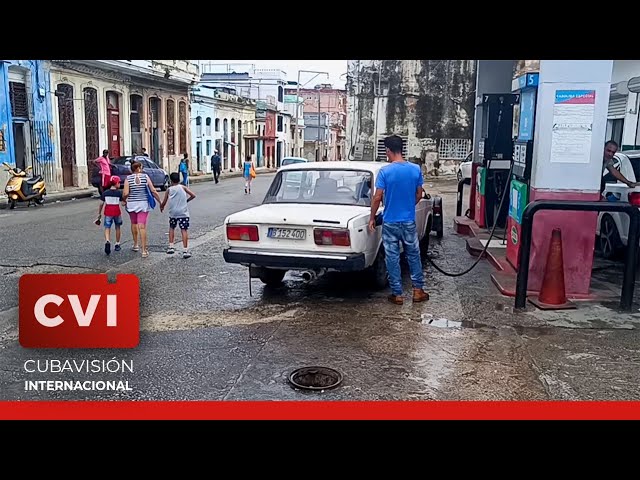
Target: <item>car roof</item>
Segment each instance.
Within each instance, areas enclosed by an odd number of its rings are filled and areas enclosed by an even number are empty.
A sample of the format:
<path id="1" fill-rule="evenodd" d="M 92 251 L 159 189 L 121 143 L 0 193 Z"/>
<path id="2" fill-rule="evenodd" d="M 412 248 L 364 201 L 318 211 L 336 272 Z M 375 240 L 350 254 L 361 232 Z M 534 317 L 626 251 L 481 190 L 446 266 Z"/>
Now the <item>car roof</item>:
<path id="1" fill-rule="evenodd" d="M 293 164 L 282 166 L 280 170 L 282 171 L 291 170 L 345 170 L 366 170 L 376 173 L 383 167 L 389 164 L 388 162 L 360 161 L 329 161 L 325 162 L 310 162 Z"/>
<path id="2" fill-rule="evenodd" d="M 301 157 L 297 157 L 287 156 L 282 159 L 282 161 L 289 160 L 294 160 L 300 162 L 308 162 L 308 159 Z"/>

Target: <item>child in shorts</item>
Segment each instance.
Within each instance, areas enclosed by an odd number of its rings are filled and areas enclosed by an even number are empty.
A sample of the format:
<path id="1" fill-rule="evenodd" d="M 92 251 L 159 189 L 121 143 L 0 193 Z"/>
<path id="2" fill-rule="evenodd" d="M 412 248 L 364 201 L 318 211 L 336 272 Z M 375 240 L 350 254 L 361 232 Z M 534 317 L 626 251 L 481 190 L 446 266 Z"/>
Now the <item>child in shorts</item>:
<path id="1" fill-rule="evenodd" d="M 189 258 L 191 255 L 188 249 L 188 231 L 190 219 L 187 203 L 197 197 L 192 191 L 185 186 L 180 184 L 180 174 L 176 172 L 170 174 L 170 179 L 172 184 L 167 190 L 160 206 L 161 213 L 169 202 L 169 246 L 166 254 L 171 254 L 175 253 L 174 241 L 176 225 L 180 227 L 183 245 L 183 258 Z"/>
<path id="2" fill-rule="evenodd" d="M 114 251 L 121 251 L 120 243 L 122 219 L 120 205 L 122 203 L 122 192 L 120 189 L 120 178 L 117 176 L 112 176 L 109 181 L 109 188 L 103 191 L 98 211 L 98 217 L 95 222 L 98 225 L 100 225 L 102 211 L 104 206 L 104 229 L 105 243 L 104 250 L 106 255 L 110 255 L 111 251 L 111 226 L 115 223 L 115 236 L 116 241 Z"/>

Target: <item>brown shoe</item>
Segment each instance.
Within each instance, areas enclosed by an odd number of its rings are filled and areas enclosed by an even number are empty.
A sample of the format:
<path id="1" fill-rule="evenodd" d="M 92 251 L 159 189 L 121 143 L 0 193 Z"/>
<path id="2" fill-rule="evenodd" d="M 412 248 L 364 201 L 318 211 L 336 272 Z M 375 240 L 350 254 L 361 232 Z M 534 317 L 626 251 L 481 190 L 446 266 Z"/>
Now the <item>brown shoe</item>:
<path id="1" fill-rule="evenodd" d="M 397 296 L 392 294 L 388 296 L 388 300 L 392 303 L 396 304 L 397 305 L 402 305 L 403 303 L 403 297 L 401 296 Z"/>
<path id="2" fill-rule="evenodd" d="M 429 295 L 428 293 L 421 289 L 415 289 L 414 287 L 413 292 L 413 302 L 415 303 L 419 302 L 428 301 L 429 299 Z"/>

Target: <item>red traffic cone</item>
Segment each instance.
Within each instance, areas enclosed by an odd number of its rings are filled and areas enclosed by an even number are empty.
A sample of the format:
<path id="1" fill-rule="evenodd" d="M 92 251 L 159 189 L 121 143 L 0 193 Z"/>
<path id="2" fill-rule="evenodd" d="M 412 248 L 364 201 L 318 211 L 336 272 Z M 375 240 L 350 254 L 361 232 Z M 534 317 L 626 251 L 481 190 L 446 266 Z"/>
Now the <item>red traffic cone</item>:
<path id="1" fill-rule="evenodd" d="M 529 298 L 530 302 L 542 310 L 565 309 L 569 309 L 576 308 L 574 304 L 568 301 L 566 297 L 564 279 L 561 229 L 555 228 L 552 233 L 542 285 L 538 298 Z"/>

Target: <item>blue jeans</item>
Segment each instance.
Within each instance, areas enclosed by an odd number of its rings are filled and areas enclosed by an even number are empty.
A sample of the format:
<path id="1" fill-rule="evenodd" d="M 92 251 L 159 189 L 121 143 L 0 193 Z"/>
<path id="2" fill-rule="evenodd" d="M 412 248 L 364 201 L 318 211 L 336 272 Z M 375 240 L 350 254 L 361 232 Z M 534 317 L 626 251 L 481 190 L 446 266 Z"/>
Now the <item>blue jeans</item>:
<path id="1" fill-rule="evenodd" d="M 390 287 L 393 295 L 402 296 L 402 287 L 400 261 L 400 242 L 403 243 L 410 269 L 412 283 L 414 289 L 423 288 L 424 284 L 424 278 L 422 270 L 422 265 L 420 256 L 419 243 L 415 221 L 410 222 L 394 223 L 383 223 L 382 230 L 382 239 L 385 252 L 385 258 Z"/>
<path id="2" fill-rule="evenodd" d="M 183 180 L 182 179 L 182 184 L 186 186 L 188 185 L 188 172 L 182 172 L 182 176 Z"/>

